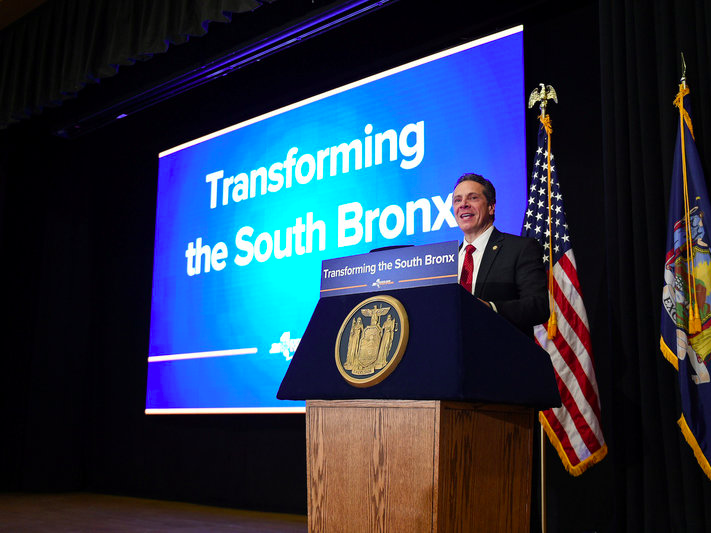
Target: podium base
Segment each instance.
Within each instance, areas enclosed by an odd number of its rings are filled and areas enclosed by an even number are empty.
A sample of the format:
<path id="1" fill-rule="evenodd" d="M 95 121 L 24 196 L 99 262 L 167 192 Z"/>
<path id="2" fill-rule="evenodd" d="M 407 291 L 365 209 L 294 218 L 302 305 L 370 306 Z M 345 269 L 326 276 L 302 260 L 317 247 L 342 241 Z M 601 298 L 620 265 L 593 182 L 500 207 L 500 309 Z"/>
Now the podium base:
<path id="1" fill-rule="evenodd" d="M 309 532 L 361 532 L 365 531 L 396 532 L 524 532 L 529 531 L 534 410 L 527 407 L 442 401 L 386 400 L 310 400 L 306 402 L 308 501 Z"/>

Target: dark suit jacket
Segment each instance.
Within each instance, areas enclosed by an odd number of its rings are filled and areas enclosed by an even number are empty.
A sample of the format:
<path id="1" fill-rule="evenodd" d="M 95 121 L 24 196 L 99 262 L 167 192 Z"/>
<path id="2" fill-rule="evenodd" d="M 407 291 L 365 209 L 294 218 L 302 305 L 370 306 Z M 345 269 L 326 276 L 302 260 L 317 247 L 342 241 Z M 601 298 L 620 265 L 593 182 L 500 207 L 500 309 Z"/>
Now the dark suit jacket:
<path id="1" fill-rule="evenodd" d="M 530 336 L 533 326 L 545 323 L 549 316 L 549 306 L 546 271 L 543 264 L 541 246 L 536 240 L 503 233 L 494 228 L 483 254 L 473 293 L 477 297 L 495 304 L 497 312 Z"/>

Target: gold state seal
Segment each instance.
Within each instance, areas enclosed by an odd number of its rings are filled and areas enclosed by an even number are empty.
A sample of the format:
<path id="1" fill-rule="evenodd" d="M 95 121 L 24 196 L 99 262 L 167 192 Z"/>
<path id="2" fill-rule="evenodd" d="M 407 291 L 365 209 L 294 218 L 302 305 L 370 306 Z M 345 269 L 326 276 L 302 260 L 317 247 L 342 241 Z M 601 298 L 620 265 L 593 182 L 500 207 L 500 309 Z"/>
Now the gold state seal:
<path id="1" fill-rule="evenodd" d="M 381 382 L 394 370 L 402 357 L 407 344 L 409 333 L 409 325 L 407 315 L 403 306 L 398 300 L 390 296 L 384 295 L 368 298 L 355 306 L 344 321 L 338 333 L 335 349 L 336 364 L 341 375 L 351 384 L 357 387 L 369 387 Z"/>

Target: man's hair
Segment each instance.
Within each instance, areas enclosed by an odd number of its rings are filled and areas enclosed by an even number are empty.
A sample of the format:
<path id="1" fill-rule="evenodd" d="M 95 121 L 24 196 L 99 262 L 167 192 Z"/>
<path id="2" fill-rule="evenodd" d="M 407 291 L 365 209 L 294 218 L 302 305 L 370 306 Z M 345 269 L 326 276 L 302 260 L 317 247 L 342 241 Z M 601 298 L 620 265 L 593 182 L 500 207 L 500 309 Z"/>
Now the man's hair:
<path id="1" fill-rule="evenodd" d="M 454 188 L 464 181 L 473 181 L 481 184 L 484 188 L 483 192 L 488 204 L 492 205 L 496 203 L 496 191 L 494 185 L 487 179 L 480 175 L 472 173 L 467 173 L 458 178 Z"/>

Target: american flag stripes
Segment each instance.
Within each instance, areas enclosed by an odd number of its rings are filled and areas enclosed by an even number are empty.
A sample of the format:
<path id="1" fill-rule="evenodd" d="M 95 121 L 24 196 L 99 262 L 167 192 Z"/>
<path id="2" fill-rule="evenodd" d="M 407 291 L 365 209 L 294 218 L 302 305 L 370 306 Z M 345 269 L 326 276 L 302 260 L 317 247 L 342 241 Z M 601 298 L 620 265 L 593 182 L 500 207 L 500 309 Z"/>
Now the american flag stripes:
<path id="1" fill-rule="evenodd" d="M 538 142 L 522 235 L 537 239 L 544 248 L 544 261 L 548 270 L 552 313 L 548 323 L 534 327 L 536 340 L 551 356 L 562 401 L 562 407 L 539 412 L 539 420 L 568 472 L 577 476 L 604 458 L 607 450 L 601 427 L 600 403 L 593 362 L 589 326 L 578 279 L 576 264 L 571 244 L 553 156 L 550 152 L 549 138 L 551 133 L 550 118 L 547 114 L 541 120 L 538 136 Z M 549 267 L 552 263 L 552 275 Z"/>

